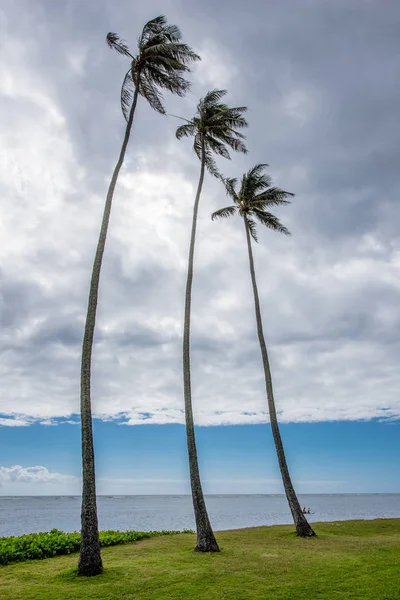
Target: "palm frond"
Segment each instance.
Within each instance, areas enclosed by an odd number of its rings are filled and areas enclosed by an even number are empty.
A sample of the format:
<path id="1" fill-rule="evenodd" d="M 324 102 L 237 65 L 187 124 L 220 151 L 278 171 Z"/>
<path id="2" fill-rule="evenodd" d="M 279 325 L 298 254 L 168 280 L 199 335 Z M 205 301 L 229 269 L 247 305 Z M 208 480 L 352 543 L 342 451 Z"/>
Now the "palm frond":
<path id="1" fill-rule="evenodd" d="M 189 70 L 187 65 L 190 63 L 201 59 L 188 45 L 181 43 L 175 43 L 162 39 L 157 43 L 150 43 L 142 49 L 142 53 L 143 59 L 148 59 L 161 57 L 172 60 L 179 61 L 181 70 Z"/>
<path id="2" fill-rule="evenodd" d="M 134 84 L 132 78 L 132 69 L 130 68 L 126 74 L 122 85 L 121 92 L 121 108 L 126 121 L 128 122 L 130 110 L 131 109 L 134 92 Z"/>
<path id="3" fill-rule="evenodd" d="M 193 148 L 199 160 L 203 159 L 202 158 L 202 146 L 200 134 L 196 134 L 195 137 L 193 145 Z"/>
<path id="4" fill-rule="evenodd" d="M 223 136 L 218 136 L 221 140 L 236 152 L 240 152 L 246 154 L 248 151 L 244 143 L 239 139 L 235 137 L 227 135 Z M 208 144 L 210 138 L 208 136 L 207 138 L 207 142 Z"/>
<path id="5" fill-rule="evenodd" d="M 236 192 L 236 188 L 237 180 L 236 178 L 224 178 L 223 181 L 227 195 L 230 196 L 238 205 L 238 196 Z"/>
<path id="6" fill-rule="evenodd" d="M 213 212 L 210 219 L 214 220 L 218 218 L 227 218 L 236 214 L 237 210 L 237 206 L 228 206 Z"/>
<path id="7" fill-rule="evenodd" d="M 174 25 L 167 25 L 163 28 L 163 32 L 165 37 L 169 42 L 174 43 L 179 42 L 179 41 L 182 37 L 181 31 L 180 30 L 178 26 Z"/>
<path id="8" fill-rule="evenodd" d="M 294 194 L 281 189 L 277 187 L 270 187 L 266 190 L 256 195 L 251 201 L 251 205 L 255 205 L 259 208 L 270 206 L 277 206 L 290 204 L 290 201 L 285 199 L 288 197 L 294 197 Z"/>
<path id="9" fill-rule="evenodd" d="M 245 219 L 252 238 L 257 242 L 258 242 L 257 234 L 257 230 L 255 222 L 250 218 L 245 215 Z"/>
<path id="10" fill-rule="evenodd" d="M 191 83 L 178 75 L 177 73 L 171 73 L 165 80 L 163 84 L 161 80 L 159 85 L 170 92 L 180 97 L 184 97 L 191 86 Z"/>
<path id="11" fill-rule="evenodd" d="M 220 124 L 208 126 L 208 134 L 215 138 L 217 138 L 222 141 L 225 141 L 225 139 L 234 138 L 238 140 L 242 140 L 246 139 L 245 135 L 231 127 L 223 123 Z"/>
<path id="12" fill-rule="evenodd" d="M 222 90 L 214 89 L 210 91 L 200 100 L 198 107 L 199 113 L 200 111 L 200 105 L 204 106 L 204 108 L 206 108 L 212 105 L 215 105 L 221 98 L 227 94 L 227 90 Z"/>
<path id="13" fill-rule="evenodd" d="M 175 25 L 168 25 L 165 16 L 160 16 L 148 22 L 144 27 L 141 36 L 139 39 L 139 43 L 146 44 L 149 40 L 162 38 L 173 43 L 178 42 L 182 36 L 179 27 Z"/>
<path id="14" fill-rule="evenodd" d="M 258 164 L 247 172 L 242 178 L 241 189 L 241 195 L 250 202 L 259 191 L 269 187 L 272 181 L 270 176 L 262 172 L 267 165 L 263 164 Z"/>
<path id="15" fill-rule="evenodd" d="M 150 82 L 144 79 L 140 79 L 139 87 L 139 91 L 140 95 L 144 97 L 148 102 L 152 108 L 161 114 L 165 115 L 166 113 L 165 109 L 162 102 L 163 97 L 160 91 Z"/>
<path id="16" fill-rule="evenodd" d="M 264 170 L 269 166 L 267 163 L 261 163 L 257 164 L 246 173 L 247 178 L 251 178 L 256 177 L 262 175 Z"/>
<path id="17" fill-rule="evenodd" d="M 245 107 L 239 107 L 237 108 L 230 108 L 218 109 L 213 110 L 209 109 L 204 117 L 205 124 L 207 128 L 207 138 L 211 137 L 227 145 L 235 151 L 245 153 L 247 152 L 246 146 L 242 141 L 245 136 L 236 129 L 247 127 L 247 122 L 241 113 Z"/>
<path id="18" fill-rule="evenodd" d="M 282 225 L 280 221 L 276 216 L 271 213 L 261 210 L 257 208 L 252 209 L 251 214 L 255 216 L 262 224 L 270 229 L 282 234 L 286 235 L 290 235 L 289 231 L 286 227 Z"/>
<path id="19" fill-rule="evenodd" d="M 121 54 L 129 57 L 133 59 L 133 55 L 131 54 L 127 45 L 125 41 L 119 38 L 117 34 L 113 32 L 108 32 L 106 39 L 107 43 L 110 48 Z"/>
<path id="20" fill-rule="evenodd" d="M 216 177 L 221 179 L 222 177 L 218 169 L 215 161 L 212 155 L 212 153 L 206 146 L 205 151 L 205 165 L 210 174 Z"/>
<path id="21" fill-rule="evenodd" d="M 162 70 L 152 66 L 145 69 L 144 74 L 147 81 L 155 86 L 165 89 L 180 97 L 184 96 L 190 87 L 190 83 L 174 71 L 167 73 Z"/>
<path id="22" fill-rule="evenodd" d="M 240 107 L 230 108 L 225 106 L 221 109 L 218 105 L 208 119 L 209 126 L 215 128 L 219 127 L 235 129 L 248 127 L 248 124 L 242 113 L 248 109 L 245 107 Z"/>
<path id="23" fill-rule="evenodd" d="M 151 56 L 151 60 L 145 60 L 142 69 L 145 73 L 149 69 L 155 69 L 164 75 L 168 75 L 174 73 L 181 73 L 186 72 L 190 70 L 187 66 L 183 65 L 179 60 L 169 57 L 162 56 L 158 55 Z"/>
<path id="24" fill-rule="evenodd" d="M 247 202 L 250 208 L 257 208 L 261 210 L 263 210 L 268 207 L 273 206 L 281 206 L 290 204 L 290 201 L 284 200 L 279 200 L 275 198 L 271 198 L 273 199 L 261 200 L 251 200 Z"/>
<path id="25" fill-rule="evenodd" d="M 176 131 L 176 137 L 178 140 L 184 137 L 189 137 L 194 136 L 197 130 L 195 123 L 191 122 L 189 122 L 178 127 Z"/>
<path id="26" fill-rule="evenodd" d="M 164 15 L 160 15 L 147 22 L 144 26 L 142 31 L 141 40 L 144 40 L 150 36 L 158 35 L 166 25 L 167 23 L 166 17 Z"/>
<path id="27" fill-rule="evenodd" d="M 223 158 L 230 159 L 230 155 L 225 145 L 210 136 L 207 136 L 206 141 L 207 145 L 214 153 L 219 155 L 223 157 Z"/>

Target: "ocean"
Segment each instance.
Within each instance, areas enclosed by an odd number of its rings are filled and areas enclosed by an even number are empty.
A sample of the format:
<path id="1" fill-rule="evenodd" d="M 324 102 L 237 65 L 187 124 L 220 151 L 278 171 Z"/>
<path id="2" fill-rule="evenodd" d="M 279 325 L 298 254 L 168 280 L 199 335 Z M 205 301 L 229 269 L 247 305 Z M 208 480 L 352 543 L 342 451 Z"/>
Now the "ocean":
<path id="1" fill-rule="evenodd" d="M 191 496 L 175 495 L 177 496 L 98 496 L 99 529 L 133 530 L 142 531 L 169 529 L 170 530 L 195 529 Z M 80 530 L 80 510 L 81 498 L 77 496 L 60 496 L 10 497 L 0 496 L 0 537 L 47 531 L 55 528 L 68 532 Z M 291 515 L 284 495 L 211 495 L 205 497 L 211 522 L 214 530 L 232 529 L 263 525 L 292 523 Z M 400 518 L 400 494 L 319 494 L 317 495 L 298 495 L 301 505 L 311 509 L 313 513 L 306 517 L 312 522 L 358 519 L 391 518 Z"/>

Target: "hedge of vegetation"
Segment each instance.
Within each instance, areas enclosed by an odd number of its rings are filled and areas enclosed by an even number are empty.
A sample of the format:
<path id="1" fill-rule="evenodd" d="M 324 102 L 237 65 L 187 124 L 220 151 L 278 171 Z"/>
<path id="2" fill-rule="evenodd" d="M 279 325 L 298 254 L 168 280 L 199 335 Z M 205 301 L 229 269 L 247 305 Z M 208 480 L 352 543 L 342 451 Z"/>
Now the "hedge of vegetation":
<path id="1" fill-rule="evenodd" d="M 73 553 L 79 551 L 81 537 L 79 533 L 67 533 L 54 529 L 49 532 L 28 534 L 16 537 L 6 537 L 0 538 L 0 564 L 4 565 L 16 561 L 23 561 L 33 559 L 40 559 Z M 123 532 L 119 531 L 108 530 L 100 532 L 100 545 L 104 547 L 133 542 L 143 539 L 159 536 L 170 535 L 182 533 L 194 533 L 190 530 L 178 531 L 167 531 L 169 530 L 144 532 L 128 531 Z"/>

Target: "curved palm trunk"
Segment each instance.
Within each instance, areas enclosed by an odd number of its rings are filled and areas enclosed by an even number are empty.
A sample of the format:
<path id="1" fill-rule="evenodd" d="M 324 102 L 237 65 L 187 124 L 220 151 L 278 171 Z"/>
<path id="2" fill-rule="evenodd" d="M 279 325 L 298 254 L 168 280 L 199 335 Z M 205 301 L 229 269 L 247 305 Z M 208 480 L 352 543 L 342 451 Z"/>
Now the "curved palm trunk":
<path id="1" fill-rule="evenodd" d="M 121 167 L 123 163 L 130 134 L 139 91 L 136 88 L 119 158 L 113 173 L 107 194 L 100 233 L 93 266 L 82 350 L 81 373 L 81 413 L 82 435 L 82 458 L 83 480 L 81 518 L 81 541 L 78 571 L 80 575 L 90 576 L 99 574 L 103 571 L 100 549 L 97 513 L 95 473 L 91 404 L 91 361 L 96 315 L 100 274 L 108 227 L 113 196 Z"/>
<path id="2" fill-rule="evenodd" d="M 184 332 L 183 345 L 183 367 L 185 411 L 186 429 L 192 495 L 197 533 L 197 543 L 195 551 L 204 552 L 219 552 L 219 548 L 212 530 L 206 507 L 200 479 L 195 438 L 191 393 L 190 350 L 190 328 L 194 249 L 198 209 L 201 192 L 204 179 L 205 168 L 204 141 L 202 147 L 202 155 L 200 176 L 194 205 L 188 268 L 185 301 Z"/>
<path id="3" fill-rule="evenodd" d="M 303 537 L 310 537 L 316 535 L 304 515 L 300 505 L 291 480 L 282 443 L 276 412 L 269 361 L 263 330 L 258 292 L 256 281 L 250 233 L 246 215 L 244 219 L 247 241 L 251 276 L 254 295 L 255 309 L 258 335 L 260 346 L 264 370 L 270 420 L 279 465 L 286 495 L 296 528 L 297 535 Z"/>

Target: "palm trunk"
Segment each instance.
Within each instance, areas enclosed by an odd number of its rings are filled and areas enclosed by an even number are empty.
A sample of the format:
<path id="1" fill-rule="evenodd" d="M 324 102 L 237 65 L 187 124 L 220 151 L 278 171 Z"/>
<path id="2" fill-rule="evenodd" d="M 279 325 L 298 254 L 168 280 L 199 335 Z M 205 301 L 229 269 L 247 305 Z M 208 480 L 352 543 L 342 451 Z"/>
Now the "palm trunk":
<path id="1" fill-rule="evenodd" d="M 200 479 L 195 438 L 191 393 L 190 348 L 190 325 L 194 251 L 198 209 L 205 171 L 205 154 L 204 141 L 202 141 L 202 155 L 200 176 L 194 205 L 189 257 L 185 301 L 184 331 L 183 346 L 183 367 L 185 415 L 188 452 L 192 495 L 197 533 L 197 543 L 195 551 L 204 552 L 219 552 L 219 548 L 212 530 L 206 507 Z"/>
<path id="2" fill-rule="evenodd" d="M 309 537 L 316 535 L 304 515 L 300 505 L 291 480 L 287 464 L 279 428 L 276 411 L 272 383 L 271 373 L 269 363 L 267 350 L 263 332 L 261 313 L 255 274 L 250 233 L 246 215 L 244 215 L 244 219 L 247 241 L 251 276 L 254 295 L 255 309 L 258 335 L 260 346 L 264 370 L 270 420 L 279 465 L 286 495 L 296 528 L 297 535 L 301 537 Z"/>
<path id="3" fill-rule="evenodd" d="M 119 173 L 124 160 L 132 126 L 138 95 L 138 89 L 136 88 L 119 158 L 113 173 L 106 199 L 99 239 L 94 260 L 89 296 L 82 351 L 81 372 L 81 413 L 82 435 L 82 458 L 83 480 L 81 517 L 81 541 L 78 571 L 80 575 L 90 576 L 100 574 L 103 570 L 100 549 L 97 512 L 95 472 L 91 406 L 91 361 L 98 297 L 99 281 L 113 197 Z"/>

